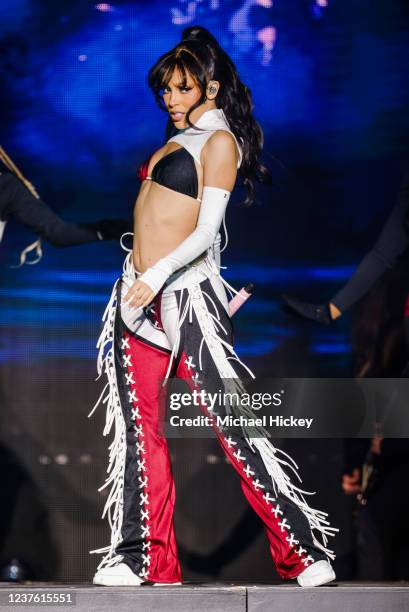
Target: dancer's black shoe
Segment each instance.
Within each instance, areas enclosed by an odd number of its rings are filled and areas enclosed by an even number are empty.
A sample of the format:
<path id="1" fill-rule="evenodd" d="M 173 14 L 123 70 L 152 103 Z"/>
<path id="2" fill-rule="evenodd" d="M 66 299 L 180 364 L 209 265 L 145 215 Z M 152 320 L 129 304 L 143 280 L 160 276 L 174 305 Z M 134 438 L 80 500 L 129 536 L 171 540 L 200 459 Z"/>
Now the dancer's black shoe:
<path id="1" fill-rule="evenodd" d="M 317 305 L 302 301 L 285 294 L 282 295 L 282 296 L 286 304 L 292 312 L 305 319 L 324 325 L 329 325 L 333 322 L 328 304 L 321 304 Z"/>

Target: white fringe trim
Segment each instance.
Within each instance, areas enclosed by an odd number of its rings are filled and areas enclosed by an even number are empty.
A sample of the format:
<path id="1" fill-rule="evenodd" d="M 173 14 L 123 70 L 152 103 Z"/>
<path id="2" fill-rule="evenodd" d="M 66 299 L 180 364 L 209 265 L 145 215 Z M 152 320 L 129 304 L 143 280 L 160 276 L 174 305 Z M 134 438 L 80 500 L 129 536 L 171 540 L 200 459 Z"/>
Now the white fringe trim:
<path id="1" fill-rule="evenodd" d="M 116 374 L 114 345 L 115 321 L 117 306 L 117 295 L 118 279 L 114 286 L 102 319 L 104 326 L 96 346 L 99 350 L 97 364 L 98 380 L 105 371 L 107 382 L 97 402 L 88 416 L 89 418 L 101 403 L 106 405 L 106 419 L 103 435 L 108 435 L 114 424 L 114 439 L 109 448 L 109 462 L 107 470 L 108 476 L 105 482 L 98 490 L 99 492 L 111 484 L 110 491 L 103 510 L 102 519 L 107 515 L 111 533 L 110 545 L 90 551 L 90 554 L 105 554 L 97 569 L 114 565 L 122 561 L 124 556 L 115 554 L 116 547 L 122 542 L 123 506 L 123 494 L 127 447 L 126 426 L 119 395 Z M 150 550 L 151 542 L 147 539 L 150 534 L 148 521 L 150 517 L 149 511 L 145 505 L 149 504 L 148 495 L 148 478 L 142 474 L 145 469 L 142 455 L 144 448 L 142 423 L 138 426 L 135 421 L 141 418 L 137 407 L 133 406 L 138 402 L 136 390 L 128 391 L 129 402 L 132 406 L 131 410 L 135 417 L 134 429 L 135 443 L 139 458 L 138 465 L 138 475 L 141 503 L 146 509 L 141 508 L 142 518 L 146 520 L 142 528 L 143 547 L 142 558 L 142 569 L 139 575 L 146 580 L 151 560 Z M 125 259 L 123 267 L 124 275 L 131 277 L 134 273 L 131 251 Z M 122 367 L 132 366 L 131 357 L 126 355 L 125 348 L 128 342 L 122 338 Z M 125 375 L 130 388 L 132 374 Z"/>
<path id="2" fill-rule="evenodd" d="M 34 265 L 38 263 L 41 259 L 43 254 L 42 247 L 42 243 L 41 239 L 37 239 L 37 240 L 26 247 L 23 250 L 20 254 L 20 263 L 17 265 L 11 265 L 10 268 L 19 268 L 25 264 Z M 31 260 L 27 260 L 27 254 L 34 250 L 36 254 L 36 258 Z M 1 242 L 1 236 L 0 239 Z"/>
<path id="3" fill-rule="evenodd" d="M 106 486 L 111 486 L 102 514 L 102 519 L 107 516 L 111 532 L 111 540 L 109 545 L 89 552 L 100 554 L 106 553 L 98 566 L 98 570 L 103 567 L 111 566 L 123 560 L 122 555 L 115 555 L 115 549 L 123 539 L 121 535 L 123 515 L 123 489 L 126 453 L 126 427 L 119 396 L 115 367 L 114 344 L 114 333 L 117 302 L 116 293 L 119 280 L 115 282 L 112 293 L 102 319 L 104 323 L 103 329 L 97 343 L 97 347 L 99 350 L 97 364 L 98 380 L 105 371 L 107 382 L 97 402 L 88 416 L 89 419 L 100 404 L 106 404 L 106 421 L 102 436 L 107 436 L 114 424 L 114 438 L 109 447 L 109 460 L 107 470 L 108 477 L 98 491 L 102 491 Z"/>
<path id="4" fill-rule="evenodd" d="M 272 482 L 276 496 L 278 491 L 298 506 L 307 518 L 310 526 L 314 544 L 330 558 L 335 559 L 335 553 L 327 547 L 328 536 L 334 536 L 340 529 L 330 526 L 326 518 L 328 514 L 322 511 L 311 508 L 305 500 L 304 495 L 312 495 L 316 493 L 303 490 L 294 484 L 284 468 L 294 473 L 299 482 L 302 482 L 296 462 L 286 453 L 282 450 L 277 448 L 268 440 L 270 434 L 264 427 L 251 427 L 243 426 L 242 429 L 247 442 L 252 450 L 256 449 L 260 455 Z M 186 288 L 188 295 L 187 301 L 179 319 L 179 327 L 176 347 L 174 353 L 176 354 L 180 339 L 180 328 L 189 312 L 189 320 L 192 321 L 192 309 L 194 311 L 203 335 L 203 339 L 199 351 L 199 368 L 203 369 L 201 355 L 204 342 L 211 354 L 219 374 L 222 379 L 226 393 L 241 393 L 246 391 L 231 364 L 232 360 L 236 361 L 244 367 L 251 377 L 255 378 L 254 374 L 239 358 L 234 350 L 233 346 L 219 337 L 218 328 L 222 328 L 217 311 L 215 315 L 210 312 L 207 306 L 205 297 L 211 298 L 205 294 L 197 282 L 196 286 Z M 234 412 L 237 416 L 244 415 L 249 418 L 256 418 L 251 408 L 234 403 L 225 407 L 228 413 Z M 322 542 L 318 541 L 314 532 L 318 532 Z M 226 357 L 225 348 L 230 355 Z M 295 540 L 291 533 L 290 540 Z"/>

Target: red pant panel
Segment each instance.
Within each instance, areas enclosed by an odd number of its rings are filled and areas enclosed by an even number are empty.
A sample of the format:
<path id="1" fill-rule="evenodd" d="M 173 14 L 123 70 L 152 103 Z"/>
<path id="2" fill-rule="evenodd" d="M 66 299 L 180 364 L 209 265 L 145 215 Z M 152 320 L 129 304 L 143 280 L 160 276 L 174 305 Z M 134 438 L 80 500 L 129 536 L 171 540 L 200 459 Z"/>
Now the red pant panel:
<path id="1" fill-rule="evenodd" d="M 134 435 L 136 448 L 138 455 L 136 466 L 132 475 L 134 485 L 139 491 L 139 508 L 134 508 L 135 514 L 134 531 L 141 527 L 145 550 L 143 559 L 147 572 L 145 579 L 160 582 L 173 582 L 181 580 L 181 572 L 177 554 L 177 548 L 174 530 L 173 517 L 175 501 L 175 488 L 166 437 L 159 431 L 159 423 L 163 421 L 160 414 L 161 407 L 165 408 L 165 398 L 160 390 L 169 360 L 169 354 L 144 343 L 125 331 L 124 335 L 129 385 L 128 397 L 130 397 L 131 419 L 134 424 Z M 125 539 L 132 539 L 136 536 L 124 533 Z M 124 545 L 117 552 L 124 554 Z M 137 526 L 138 517 L 142 524 Z M 140 573 L 136 566 L 134 570 Z"/>

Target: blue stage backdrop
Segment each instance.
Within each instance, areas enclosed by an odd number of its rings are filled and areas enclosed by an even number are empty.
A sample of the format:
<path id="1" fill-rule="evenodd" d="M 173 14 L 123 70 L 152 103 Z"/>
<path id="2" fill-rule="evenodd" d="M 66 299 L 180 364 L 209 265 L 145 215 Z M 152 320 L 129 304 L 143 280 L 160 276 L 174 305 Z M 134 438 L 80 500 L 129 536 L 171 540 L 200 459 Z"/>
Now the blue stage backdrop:
<path id="1" fill-rule="evenodd" d="M 179 41 L 183 27 L 197 23 L 208 28 L 233 58 L 243 80 L 252 91 L 256 116 L 265 134 L 264 162 L 272 169 L 274 184 L 259 189 L 257 204 L 245 209 L 239 206 L 244 191 L 238 186 L 228 210 L 229 246 L 223 255 L 227 279 L 238 288 L 252 280 L 257 291 L 234 320 L 238 352 L 257 373 L 272 376 L 349 376 L 352 370 L 348 316 L 330 331 L 297 322 L 281 310 L 280 294 L 285 291 L 320 301 L 330 298 L 354 270 L 354 266 L 372 243 L 395 200 L 399 183 L 401 161 L 408 156 L 409 57 L 408 8 L 406 1 L 354 0 L 184 0 L 97 3 L 86 0 L 0 0 L 0 73 L 1 91 L 0 142 L 50 206 L 67 220 L 130 217 L 139 186 L 135 172 L 140 163 L 164 142 L 166 116 L 156 105 L 146 82 L 147 70 L 159 56 Z M 104 501 L 95 491 L 103 481 L 108 440 L 101 438 L 103 415 L 86 420 L 101 387 L 93 381 L 100 320 L 113 283 L 120 273 L 124 254 L 118 244 L 104 243 L 59 250 L 44 244 L 44 257 L 38 265 L 15 268 L 20 250 L 36 237 L 10 221 L 0 248 L 2 275 L 0 369 L 3 402 L 1 439 L 27 475 L 43 521 L 43 540 L 25 546 L 18 528 L 8 538 L 5 555 L 19 549 L 41 578 L 88 579 L 96 562 L 86 551 L 106 543 L 107 529 L 98 518 Z M 323 491 L 316 503 L 330 509 L 335 523 L 343 522 L 348 507 L 339 490 L 341 446 L 301 444 L 293 450 L 305 467 L 306 487 Z M 204 517 L 182 494 L 177 515 L 188 576 L 211 577 L 205 554 L 217 544 L 203 530 L 224 510 L 219 499 Z M 265 543 L 254 527 L 254 541 L 219 568 L 219 578 L 269 579 L 271 570 Z M 230 476 L 212 459 L 218 452 L 208 440 L 202 446 L 213 494 L 223 491 Z M 179 487 L 192 488 L 197 468 L 176 463 L 186 450 L 174 449 Z M 350 552 L 347 522 L 338 545 L 340 571 Z M 230 480 L 232 507 L 239 507 L 237 521 L 247 511 Z M 48 565 L 39 561 L 44 544 L 50 552 Z M 202 554 L 190 566 L 188 550 Z M 256 561 L 248 573 L 250 554 Z M 227 534 L 221 527 L 219 541 Z"/>

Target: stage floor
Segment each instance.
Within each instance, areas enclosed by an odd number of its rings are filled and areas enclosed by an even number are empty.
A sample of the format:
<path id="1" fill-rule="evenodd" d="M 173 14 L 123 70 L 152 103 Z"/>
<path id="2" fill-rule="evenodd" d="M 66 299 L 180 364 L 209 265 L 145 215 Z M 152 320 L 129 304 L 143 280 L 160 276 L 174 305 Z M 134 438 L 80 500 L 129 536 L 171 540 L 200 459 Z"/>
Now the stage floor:
<path id="1" fill-rule="evenodd" d="M 291 584 L 199 583 L 187 583 L 181 586 L 171 587 L 99 587 L 88 584 L 29 583 L 25 584 L 0 583 L 0 608 L 12 610 L 18 607 L 30 611 L 46 608 L 49 612 L 74 609 L 78 612 L 136 612 L 165 611 L 190 612 L 194 611 L 213 612 L 369 612 L 409 612 L 409 581 L 390 583 L 372 583 L 338 582 L 323 587 L 302 589 Z M 58 598 L 58 603 L 53 603 Z"/>

